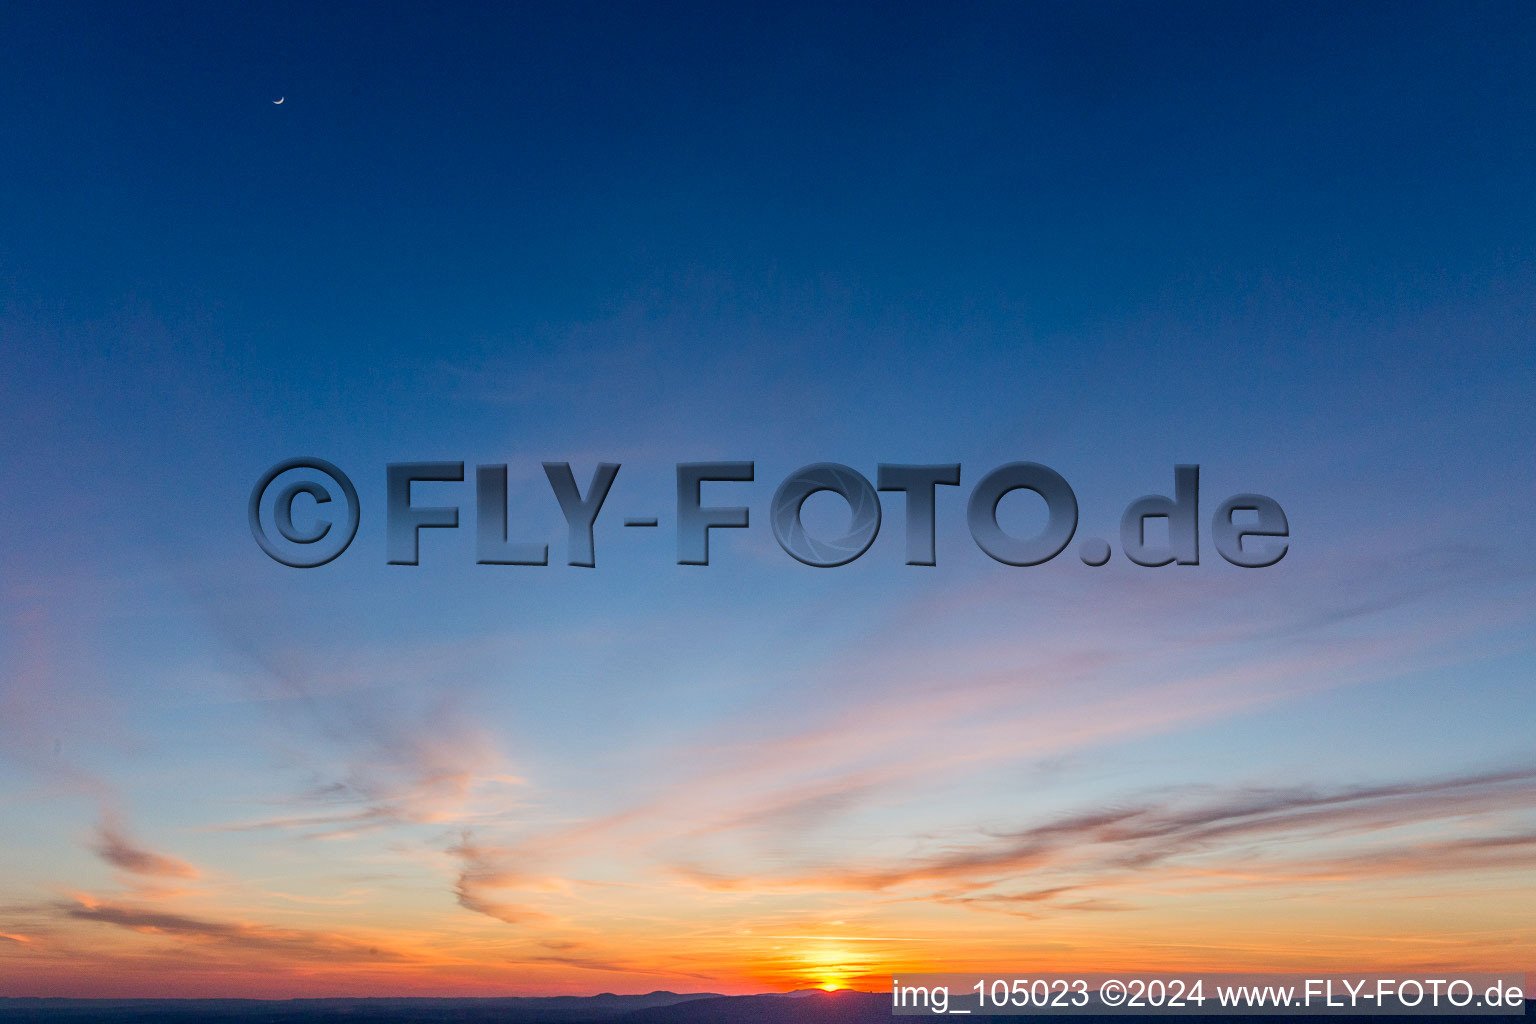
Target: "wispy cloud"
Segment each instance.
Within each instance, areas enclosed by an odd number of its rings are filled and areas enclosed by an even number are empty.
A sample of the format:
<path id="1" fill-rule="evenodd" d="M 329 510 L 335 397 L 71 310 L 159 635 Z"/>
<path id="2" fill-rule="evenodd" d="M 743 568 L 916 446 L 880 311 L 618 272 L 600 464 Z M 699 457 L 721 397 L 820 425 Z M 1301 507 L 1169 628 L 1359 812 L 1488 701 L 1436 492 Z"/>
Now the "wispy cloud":
<path id="1" fill-rule="evenodd" d="M 1089 807 L 1017 830 L 978 832 L 972 842 L 952 843 L 931 853 L 883 863 L 833 863 L 793 874 L 740 876 L 691 864 L 679 866 L 680 876 L 710 889 L 761 891 L 821 890 L 898 893 L 903 898 L 930 898 L 967 905 L 1033 905 L 1061 909 L 1110 909 L 1084 889 L 1133 883 L 1144 886 L 1155 869 L 1167 876 L 1277 885 L 1387 873 L 1408 873 L 1502 866 L 1536 866 L 1536 846 L 1527 820 L 1536 807 L 1536 767 L 1524 767 L 1444 778 L 1326 789 L 1306 787 L 1240 788 L 1214 794 L 1207 789 L 1174 791 Z M 1432 829 L 1451 826 L 1477 833 L 1443 836 Z"/>
<path id="2" fill-rule="evenodd" d="M 285 958 L 338 962 L 404 961 L 409 958 L 396 951 L 335 933 L 276 928 L 242 922 L 213 920 L 120 903 L 91 901 L 57 904 L 58 914 L 73 920 L 108 924 L 135 932 L 169 936 L 189 942 L 240 951 L 278 954 Z"/>
<path id="3" fill-rule="evenodd" d="M 586 971 L 647 976 L 667 975 L 708 981 L 713 980 L 709 974 L 673 969 L 652 964 L 642 964 L 617 958 L 571 953 L 523 956 L 515 959 L 514 963 L 532 965 L 555 965 Z"/>
<path id="4" fill-rule="evenodd" d="M 526 889 L 535 885 L 535 879 L 510 865 L 514 851 L 483 846 L 476 843 L 467 830 L 456 844 L 447 851 L 462 863 L 454 887 L 457 903 L 466 909 L 492 917 L 509 924 L 528 924 L 548 920 L 549 914 L 502 900 L 488 894 L 487 890 Z"/>
<path id="5" fill-rule="evenodd" d="M 278 829 L 303 831 L 316 837 L 339 837 L 396 825 L 459 823 L 487 814 L 502 814 L 517 803 L 508 796 L 508 787 L 523 786 L 523 779 L 507 771 L 507 760 L 489 731 L 473 722 L 450 694 L 438 698 L 428 707 L 408 707 L 355 695 L 303 700 L 312 724 L 319 725 L 328 742 L 310 769 L 317 781 L 307 789 L 284 799 L 299 811 L 226 826 L 230 830 Z M 490 806 L 483 811 L 474 805 L 477 797 L 486 796 Z"/>
<path id="6" fill-rule="evenodd" d="M 121 870 L 131 874 L 157 878 L 174 878 L 189 879 L 198 877 L 200 871 L 189 863 L 174 857 L 149 850 L 130 839 L 117 815 L 110 812 L 104 812 L 97 825 L 95 841 L 92 848 L 104 861 Z"/>

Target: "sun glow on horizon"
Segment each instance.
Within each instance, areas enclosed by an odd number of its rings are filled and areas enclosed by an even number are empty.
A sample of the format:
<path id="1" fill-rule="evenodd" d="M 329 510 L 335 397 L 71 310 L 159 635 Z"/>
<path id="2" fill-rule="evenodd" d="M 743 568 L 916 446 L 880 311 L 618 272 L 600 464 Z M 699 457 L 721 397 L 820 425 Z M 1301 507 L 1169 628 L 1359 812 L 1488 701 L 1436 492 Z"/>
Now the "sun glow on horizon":
<path id="1" fill-rule="evenodd" d="M 847 985 L 851 974 L 858 973 L 850 965 L 855 959 L 848 949 L 834 946 L 829 946 L 806 951 L 800 958 L 805 965 L 804 975 L 813 986 L 825 992 L 838 991 Z"/>

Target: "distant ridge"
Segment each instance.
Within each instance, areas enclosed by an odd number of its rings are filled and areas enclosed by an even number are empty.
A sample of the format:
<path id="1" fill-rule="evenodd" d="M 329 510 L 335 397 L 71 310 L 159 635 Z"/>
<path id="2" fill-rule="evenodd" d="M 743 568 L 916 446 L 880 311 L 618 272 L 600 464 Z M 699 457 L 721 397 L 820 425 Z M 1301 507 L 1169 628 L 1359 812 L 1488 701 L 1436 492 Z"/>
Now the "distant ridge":
<path id="1" fill-rule="evenodd" d="M 92 999 L 0 997 L 0 1024 L 192 1024 L 437 1024 L 737 1024 L 771 1024 L 794 1021 L 809 1024 L 849 1024 L 890 1018 L 888 997 L 882 993 L 834 992 L 811 989 L 789 993 L 740 996 L 660 991 L 639 995 L 604 993 L 591 996 L 422 998 L 418 997 L 258 999 Z"/>
<path id="2" fill-rule="evenodd" d="M 0 1023 L 50 1022 L 57 1024 L 237 1024 L 427 1024 L 434 1021 L 449 1024 L 606 1024 L 624 1019 L 633 1013 L 660 1010 L 691 1001 L 724 999 L 716 993 L 680 993 L 657 991 L 639 995 L 602 994 L 591 996 L 509 997 L 449 997 L 301 998 L 277 1000 L 241 999 L 95 999 L 0 997 Z"/>
<path id="3" fill-rule="evenodd" d="M 886 994 L 849 991 L 825 992 L 818 990 L 804 990 L 788 994 L 716 997 L 631 1012 L 622 1018 L 623 1024 L 793 1024 L 861 1024 L 867 1022 L 892 1020 L 890 996 Z"/>
<path id="4" fill-rule="evenodd" d="M 227 1024 L 501 1024 L 773 1024 L 795 1022 L 810 1024 L 853 1024 L 890 1018 L 887 995 L 846 991 L 831 993 L 813 989 L 784 994 L 738 996 L 660 991 L 639 995 L 604 993 L 591 996 L 425 998 L 420 997 L 257 999 L 94 999 L 0 997 L 0 1024 Z"/>
<path id="5" fill-rule="evenodd" d="M 307 1024 L 565 1024 L 871 1024 L 892 1022 L 889 993 L 845 991 L 829 993 L 813 989 L 783 994 L 736 996 L 658 991 L 641 995 L 600 994 L 595 996 L 425 998 L 403 997 L 264 1000 L 246 999 L 203 999 L 155 1000 L 0 997 L 0 1024 Z M 1247 1024 L 1251 1017 L 1207 1015 L 1203 1024 Z M 1072 1018 L 1079 1024 L 1124 1024 L 1124 1018 L 1085 1016 Z M 1375 1024 L 1410 1024 L 1420 1018 L 1386 1015 L 1371 1017 Z M 1526 1001 L 1525 1020 L 1536 1015 L 1536 1003 Z M 1439 1021 L 1473 1019 L 1469 1017 L 1442 1016 Z M 1491 1018 L 1477 1017 L 1484 1024 Z"/>

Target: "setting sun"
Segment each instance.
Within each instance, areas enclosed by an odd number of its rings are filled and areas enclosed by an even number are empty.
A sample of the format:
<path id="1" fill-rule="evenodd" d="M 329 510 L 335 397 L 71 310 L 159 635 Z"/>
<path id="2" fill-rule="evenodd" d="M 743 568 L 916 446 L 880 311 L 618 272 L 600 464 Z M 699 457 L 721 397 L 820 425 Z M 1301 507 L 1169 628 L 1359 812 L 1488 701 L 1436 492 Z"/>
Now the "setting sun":
<path id="1" fill-rule="evenodd" d="M 858 972 L 857 958 L 846 948 L 831 946 L 804 951 L 800 958 L 805 965 L 804 975 L 813 986 L 828 992 L 839 990 L 846 985 L 850 976 Z"/>

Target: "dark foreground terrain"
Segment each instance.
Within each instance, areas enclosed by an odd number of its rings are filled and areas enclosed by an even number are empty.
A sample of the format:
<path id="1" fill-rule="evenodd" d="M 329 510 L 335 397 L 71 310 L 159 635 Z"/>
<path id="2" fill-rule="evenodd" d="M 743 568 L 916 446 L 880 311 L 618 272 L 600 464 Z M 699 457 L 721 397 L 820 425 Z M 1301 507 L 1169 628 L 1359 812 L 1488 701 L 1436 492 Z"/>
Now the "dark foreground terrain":
<path id="1" fill-rule="evenodd" d="M 655 992 L 643 995 L 602 995 L 586 997 L 429 999 L 425 998 L 249 1000 L 100 1000 L 0 998 L 0 1024 L 296 1024 L 492 1024 L 810 1024 L 857 1024 L 892 1021 L 889 994 L 815 991 L 782 995 L 728 996 Z M 1234 1021 L 1256 1022 L 1257 1016 L 1158 1017 L 1157 1019 L 1207 1022 Z M 1124 1024 L 1134 1016 L 1061 1018 L 1083 1024 Z M 1431 1020 L 1478 1020 L 1488 1024 L 1512 1020 L 1509 1016 L 1427 1017 Z M 1427 1018 L 1383 1015 L 1350 1019 L 1388 1024 Z M 1525 1005 L 1525 1017 L 1532 1016 L 1531 1004 Z"/>
<path id="2" fill-rule="evenodd" d="M 837 1024 L 890 1019 L 888 995 L 851 992 L 726 997 L 713 994 L 655 992 L 643 995 L 577 997 L 432 999 L 424 998 L 252 1000 L 97 1000 L 0 998 L 0 1024 L 32 1022 L 55 1024 L 356 1024 L 492 1024 L 750 1024 L 797 1022 Z"/>

